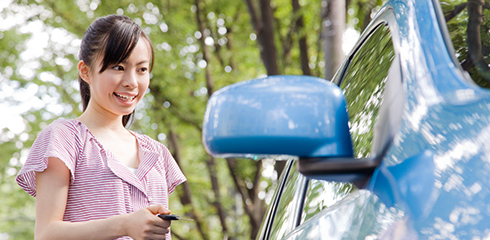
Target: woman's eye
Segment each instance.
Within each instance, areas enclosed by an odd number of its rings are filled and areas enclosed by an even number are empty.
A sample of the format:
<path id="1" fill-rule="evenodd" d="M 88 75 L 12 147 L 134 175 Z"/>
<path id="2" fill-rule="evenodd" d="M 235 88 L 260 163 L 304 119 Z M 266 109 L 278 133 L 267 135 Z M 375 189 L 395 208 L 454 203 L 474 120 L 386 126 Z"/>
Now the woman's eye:
<path id="1" fill-rule="evenodd" d="M 113 69 L 116 70 L 120 71 L 124 70 L 124 67 L 117 65 L 119 66 L 114 66 Z"/>
<path id="2" fill-rule="evenodd" d="M 139 72 L 146 73 L 148 70 L 148 68 L 144 67 L 146 68 L 141 68 L 140 67 Z"/>

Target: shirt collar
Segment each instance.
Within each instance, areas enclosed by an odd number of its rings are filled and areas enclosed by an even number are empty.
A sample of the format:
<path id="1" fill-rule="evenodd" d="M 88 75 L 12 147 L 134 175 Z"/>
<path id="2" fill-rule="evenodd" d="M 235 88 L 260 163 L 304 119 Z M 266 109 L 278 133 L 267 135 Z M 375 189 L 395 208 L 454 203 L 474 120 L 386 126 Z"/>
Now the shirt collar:
<path id="1" fill-rule="evenodd" d="M 107 157 L 107 163 L 110 170 L 117 176 L 123 180 L 134 186 L 146 195 L 145 185 L 143 182 L 143 180 L 148 173 L 155 165 L 159 159 L 162 155 L 159 151 L 155 144 L 151 144 L 145 135 L 144 135 L 131 131 L 130 132 L 136 137 L 138 145 L 139 161 L 140 161 L 138 169 L 136 175 L 129 169 L 118 161 L 113 154 L 108 154 L 104 147 L 95 137 L 90 131 L 86 125 L 79 121 L 75 120 L 77 122 L 87 131 L 89 139 L 96 142 Z"/>

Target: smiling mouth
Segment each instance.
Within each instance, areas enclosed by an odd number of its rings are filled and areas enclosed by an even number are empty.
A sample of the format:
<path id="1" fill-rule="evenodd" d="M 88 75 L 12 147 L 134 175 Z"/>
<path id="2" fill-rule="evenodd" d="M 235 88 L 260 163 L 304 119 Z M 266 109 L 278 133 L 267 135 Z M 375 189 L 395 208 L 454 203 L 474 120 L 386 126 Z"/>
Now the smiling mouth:
<path id="1" fill-rule="evenodd" d="M 120 99 L 124 101 L 130 101 L 134 100 L 137 96 L 126 96 L 115 93 L 114 94 L 115 96 Z"/>

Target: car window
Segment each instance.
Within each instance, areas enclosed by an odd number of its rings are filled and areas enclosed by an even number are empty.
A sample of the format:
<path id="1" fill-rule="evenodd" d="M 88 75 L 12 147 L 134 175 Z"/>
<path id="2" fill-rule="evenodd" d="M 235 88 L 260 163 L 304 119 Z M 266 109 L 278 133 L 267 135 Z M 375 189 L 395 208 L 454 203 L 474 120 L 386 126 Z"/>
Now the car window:
<path id="1" fill-rule="evenodd" d="M 385 85 L 387 80 L 390 67 L 395 55 L 389 28 L 383 24 L 377 27 L 368 37 L 354 54 L 340 82 L 340 86 L 346 98 L 348 114 L 349 114 L 349 126 L 353 143 L 355 157 L 360 158 L 372 157 L 371 150 L 373 142 L 373 132 L 378 114 L 379 109 L 383 101 Z"/>
<path id="2" fill-rule="evenodd" d="M 261 240 L 268 239 L 268 235 L 277 210 L 277 204 L 280 200 L 282 191 L 284 187 L 284 183 L 285 183 L 290 173 L 291 168 L 295 165 L 295 160 L 288 160 L 285 165 L 284 169 L 281 174 L 279 178 L 278 184 L 276 190 L 274 191 L 274 195 L 262 222 L 256 239 Z"/>
<path id="3" fill-rule="evenodd" d="M 301 222 L 303 222 L 314 216 L 321 211 L 326 208 L 331 206 L 337 202 L 341 200 L 354 190 L 354 186 L 350 184 L 332 182 L 314 179 L 310 179 L 308 184 L 303 211 L 301 218 Z"/>
<path id="4" fill-rule="evenodd" d="M 440 0 L 440 4 L 454 49 L 454 54 L 463 70 L 467 71 L 475 83 L 482 87 L 490 88 L 490 70 L 489 66 L 490 60 L 490 12 L 489 1 L 482 1 L 482 5 L 476 4 L 473 8 L 468 8 L 470 1 L 464 0 Z"/>
<path id="5" fill-rule="evenodd" d="M 278 210 L 275 215 L 273 221 L 269 237 L 268 239 L 281 239 L 293 230 L 296 226 L 298 222 L 298 218 L 302 205 L 302 201 L 304 194 L 305 185 L 307 181 L 305 177 L 296 170 L 296 164 L 294 164 L 291 169 L 289 176 L 286 180 L 284 188 L 281 193 L 279 202 L 276 207 Z"/>
<path id="6" fill-rule="evenodd" d="M 343 91 L 346 98 L 348 112 L 350 121 L 349 125 L 354 147 L 355 156 L 359 158 L 366 157 L 370 157 L 373 144 L 373 140 L 378 113 L 383 102 L 384 96 L 384 91 L 388 77 L 390 68 L 395 57 L 394 50 L 389 29 L 386 25 L 380 25 L 375 29 L 353 54 L 341 81 L 340 86 Z M 324 209 L 331 206 L 344 198 L 356 189 L 352 184 L 331 182 L 322 180 L 310 179 L 308 184 L 301 222 L 303 222 L 314 216 Z M 401 83 L 398 72 L 392 68 L 391 78 Z M 398 75 L 397 79 L 394 75 Z"/>

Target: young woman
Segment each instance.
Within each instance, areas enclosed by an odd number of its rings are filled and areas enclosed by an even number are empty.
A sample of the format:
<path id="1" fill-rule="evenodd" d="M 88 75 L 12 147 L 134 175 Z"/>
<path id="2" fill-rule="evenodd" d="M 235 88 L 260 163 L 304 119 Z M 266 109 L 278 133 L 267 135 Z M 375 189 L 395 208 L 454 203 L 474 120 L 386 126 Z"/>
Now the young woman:
<path id="1" fill-rule="evenodd" d="M 35 239 L 170 239 L 170 222 L 160 219 L 156 214 L 170 214 L 168 207 L 168 196 L 176 186 L 186 180 L 183 174 L 165 146 L 147 136 L 125 129 L 137 104 L 143 97 L 149 85 L 154 56 L 153 48 L 151 42 L 138 25 L 126 16 L 110 15 L 96 20 L 89 26 L 82 39 L 78 65 L 80 88 L 82 96 L 84 112 L 76 119 L 58 119 L 46 127 L 37 138 L 32 147 L 27 160 L 17 177 L 18 184 L 28 193 L 36 198 Z"/>

